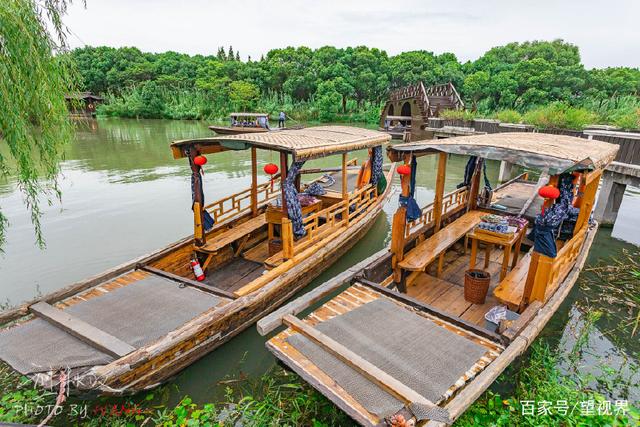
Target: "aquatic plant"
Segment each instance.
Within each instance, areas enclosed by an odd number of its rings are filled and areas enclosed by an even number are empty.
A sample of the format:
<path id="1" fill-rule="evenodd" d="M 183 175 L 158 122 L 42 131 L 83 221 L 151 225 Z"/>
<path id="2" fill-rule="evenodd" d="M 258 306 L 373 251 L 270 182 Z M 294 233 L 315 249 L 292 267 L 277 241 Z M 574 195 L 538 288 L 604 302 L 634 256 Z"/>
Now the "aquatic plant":
<path id="1" fill-rule="evenodd" d="M 521 123 L 522 119 L 522 115 L 517 111 L 508 109 L 506 110 L 501 110 L 495 113 L 495 118 L 503 123 Z"/>

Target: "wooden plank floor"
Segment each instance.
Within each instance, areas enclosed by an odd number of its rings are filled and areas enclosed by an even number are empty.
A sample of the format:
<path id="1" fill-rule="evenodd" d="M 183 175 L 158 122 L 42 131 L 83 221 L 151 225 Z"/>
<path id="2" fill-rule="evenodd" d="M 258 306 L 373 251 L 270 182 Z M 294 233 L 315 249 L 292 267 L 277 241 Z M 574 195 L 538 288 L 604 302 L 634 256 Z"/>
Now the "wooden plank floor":
<path id="1" fill-rule="evenodd" d="M 464 272 L 469 268 L 470 254 L 462 255 L 462 246 L 447 252 L 445 256 L 445 265 L 441 278 L 435 277 L 435 264 L 428 269 L 431 274 L 421 273 L 407 289 L 408 295 L 444 311 L 483 327 L 485 326 L 484 314 L 499 302 L 493 295 L 493 290 L 498 285 L 503 253 L 502 248 L 495 248 L 491 251 L 489 264 L 487 271 L 491 273 L 491 283 L 485 303 L 480 305 L 471 303 L 464 299 Z M 484 263 L 485 250 L 478 250 L 476 268 L 482 268 Z"/>

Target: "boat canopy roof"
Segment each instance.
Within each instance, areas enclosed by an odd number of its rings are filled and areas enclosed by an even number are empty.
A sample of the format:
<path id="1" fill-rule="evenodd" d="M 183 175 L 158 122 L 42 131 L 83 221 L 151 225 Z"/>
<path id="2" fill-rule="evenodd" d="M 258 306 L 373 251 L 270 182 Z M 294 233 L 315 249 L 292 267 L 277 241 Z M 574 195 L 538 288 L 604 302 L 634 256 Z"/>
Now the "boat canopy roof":
<path id="1" fill-rule="evenodd" d="M 569 136 L 527 132 L 506 132 L 501 133 L 467 136 L 462 136 L 436 140 L 428 140 L 399 144 L 389 147 L 389 157 L 395 161 L 400 160 L 405 153 L 411 153 L 417 156 L 438 152 L 477 156 L 488 159 L 506 161 L 530 168 L 542 170 L 548 169 L 549 173 L 553 175 L 568 171 L 579 170 L 592 170 L 604 168 L 613 160 L 618 150 L 618 145 L 596 140 L 590 140 Z"/>
<path id="2" fill-rule="evenodd" d="M 231 113 L 230 112 L 229 117 L 265 117 L 269 115 L 266 113 L 248 113 L 242 112 L 240 113 Z"/>
<path id="3" fill-rule="evenodd" d="M 386 133 L 361 128 L 345 126 L 320 126 L 294 130 L 278 131 L 259 133 L 252 133 L 232 135 L 224 135 L 216 137 L 176 141 L 171 146 L 175 158 L 186 157 L 186 148 L 195 147 L 202 154 L 213 153 L 228 150 L 242 150 L 253 147 L 282 152 L 291 153 L 296 160 L 307 160 L 381 145 L 390 140 L 391 136 Z"/>

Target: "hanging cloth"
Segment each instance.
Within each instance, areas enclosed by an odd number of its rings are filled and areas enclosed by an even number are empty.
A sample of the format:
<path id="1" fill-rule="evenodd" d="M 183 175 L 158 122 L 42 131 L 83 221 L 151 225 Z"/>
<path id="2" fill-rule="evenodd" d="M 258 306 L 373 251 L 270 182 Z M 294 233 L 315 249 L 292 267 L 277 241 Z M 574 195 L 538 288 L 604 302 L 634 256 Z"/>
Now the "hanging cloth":
<path id="1" fill-rule="evenodd" d="M 463 182 L 457 185 L 457 188 L 461 188 L 470 185 L 473 174 L 477 161 L 477 156 L 470 156 L 465 166 Z"/>
<path id="2" fill-rule="evenodd" d="M 383 172 L 383 159 L 382 146 L 377 146 L 372 148 L 372 171 L 370 183 L 374 186 L 376 186 L 378 194 L 382 194 L 386 190 L 387 182 Z"/>
<path id="3" fill-rule="evenodd" d="M 192 172 L 191 177 L 192 206 L 193 211 L 195 202 L 199 199 L 201 204 L 203 225 L 205 231 L 209 231 L 213 228 L 215 221 L 206 209 L 204 209 L 205 203 L 201 171 L 201 167 L 194 164 L 190 155 L 189 151 L 187 151 L 190 167 Z"/>
<path id="4" fill-rule="evenodd" d="M 571 205 L 573 198 L 573 177 L 569 174 L 562 174 L 559 180 L 560 195 L 558 201 L 542 213 L 537 215 L 534 222 L 534 227 L 529 237 L 534 243 L 534 249 L 538 252 L 552 258 L 557 256 L 557 249 L 555 239 L 559 228 L 563 221 L 568 218 L 570 214 L 575 208 Z"/>
<path id="5" fill-rule="evenodd" d="M 421 210 L 414 197 L 415 193 L 416 176 L 417 168 L 417 160 L 415 156 L 412 156 L 411 164 L 410 187 L 410 191 L 407 197 L 400 195 L 399 200 L 400 205 L 406 207 L 406 221 L 409 222 L 413 221 L 419 218 L 422 214 Z"/>
<path id="6" fill-rule="evenodd" d="M 298 198 L 298 193 L 295 184 L 296 179 L 305 161 L 296 161 L 291 166 L 287 174 L 284 185 L 284 189 L 283 189 L 287 206 L 287 211 L 289 219 L 292 221 L 292 227 L 295 238 L 303 237 L 306 233 L 302 223 L 302 214 L 300 202 Z"/>

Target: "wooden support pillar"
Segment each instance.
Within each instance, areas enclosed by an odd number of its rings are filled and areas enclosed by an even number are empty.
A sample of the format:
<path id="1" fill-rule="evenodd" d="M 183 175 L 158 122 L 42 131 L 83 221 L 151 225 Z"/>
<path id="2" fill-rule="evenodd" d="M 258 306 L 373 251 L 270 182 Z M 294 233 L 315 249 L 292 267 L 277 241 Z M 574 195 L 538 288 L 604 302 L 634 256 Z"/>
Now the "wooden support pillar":
<path id="1" fill-rule="evenodd" d="M 194 244 L 199 247 L 205 245 L 206 241 L 206 234 L 204 228 L 204 210 L 203 195 L 199 190 L 202 186 L 201 166 L 195 164 L 194 161 L 195 157 L 199 155 L 199 152 L 192 146 L 189 151 L 189 161 L 192 173 L 194 192 L 194 198 L 192 206 L 194 217 Z"/>
<path id="2" fill-rule="evenodd" d="M 258 213 L 257 194 L 257 150 L 255 147 L 251 147 L 251 172 L 252 176 L 251 189 L 251 206 L 252 216 L 256 217 Z"/>
<path id="3" fill-rule="evenodd" d="M 435 194 L 433 206 L 434 220 L 434 232 L 440 231 L 441 226 L 441 222 L 443 206 L 443 201 L 446 173 L 447 153 L 441 152 L 438 156 L 438 165 L 436 183 Z"/>
<path id="4" fill-rule="evenodd" d="M 285 182 L 287 177 L 288 169 L 288 161 L 286 152 L 280 152 L 280 158 L 281 180 L 281 201 L 282 211 L 284 216 L 288 218 L 288 212 L 285 194 L 284 187 L 285 189 Z"/>
<path id="5" fill-rule="evenodd" d="M 400 270 L 396 268 L 398 262 L 403 261 L 405 241 L 406 217 L 406 207 L 401 205 L 393 216 L 392 225 L 392 238 L 391 242 L 392 262 L 392 266 L 394 270 L 394 281 L 397 283 L 401 283 L 402 279 Z M 401 185 L 401 195 L 404 197 L 408 197 L 410 193 L 410 175 L 400 175 Z M 405 164 L 410 164 L 411 155 L 405 155 Z"/>
<path id="6" fill-rule="evenodd" d="M 347 153 L 343 153 L 342 156 L 342 196 L 344 200 L 348 199 L 347 173 Z"/>
<path id="7" fill-rule="evenodd" d="M 291 220 L 286 217 L 282 217 L 281 233 L 282 245 L 283 257 L 285 260 L 293 258 L 293 233 L 292 224 Z"/>

